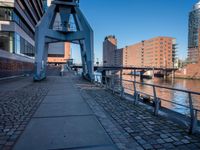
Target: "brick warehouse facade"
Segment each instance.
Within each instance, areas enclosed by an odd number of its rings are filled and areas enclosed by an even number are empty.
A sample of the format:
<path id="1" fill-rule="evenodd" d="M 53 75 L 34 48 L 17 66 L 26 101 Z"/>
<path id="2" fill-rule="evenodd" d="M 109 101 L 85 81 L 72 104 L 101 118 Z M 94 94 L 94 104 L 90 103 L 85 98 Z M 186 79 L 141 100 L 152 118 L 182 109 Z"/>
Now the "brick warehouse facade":
<path id="1" fill-rule="evenodd" d="M 4 51 L 0 50 L 0 78 L 4 77 L 15 76 L 25 74 L 31 74 L 33 72 L 34 68 L 34 61 L 31 59 L 23 57 L 19 55 L 17 56 L 13 54 L 7 53 Z"/>
<path id="2" fill-rule="evenodd" d="M 157 37 L 147 40 L 142 41 L 138 43 L 131 45 L 121 49 L 117 49 L 117 40 L 116 38 L 112 36 L 108 36 L 108 38 L 105 38 L 103 49 L 104 55 L 103 53 L 103 57 L 104 61 L 108 60 L 107 66 L 114 66 L 112 65 L 119 66 L 125 66 L 146 67 L 154 67 L 169 68 L 173 68 L 174 66 L 175 57 L 176 49 L 176 42 L 175 38 L 167 37 Z M 114 45 L 113 43 L 114 40 Z"/>

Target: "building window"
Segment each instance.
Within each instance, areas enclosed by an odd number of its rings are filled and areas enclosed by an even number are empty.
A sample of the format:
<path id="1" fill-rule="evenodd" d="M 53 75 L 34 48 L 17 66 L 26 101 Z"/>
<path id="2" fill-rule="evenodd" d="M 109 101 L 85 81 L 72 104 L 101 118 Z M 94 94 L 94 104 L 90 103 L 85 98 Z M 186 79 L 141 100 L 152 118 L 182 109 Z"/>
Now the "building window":
<path id="1" fill-rule="evenodd" d="M 12 8 L 8 8 L 0 7 L 0 20 L 7 21 L 13 21 L 19 25 L 33 40 L 34 38 L 34 34 L 32 30 L 31 32 L 31 29 L 27 26 L 29 25 L 25 24 L 26 21 L 21 18 L 20 17 Z"/>
<path id="2" fill-rule="evenodd" d="M 13 53 L 13 43 L 14 45 L 13 41 L 14 37 L 13 38 L 13 33 L 11 32 L 0 32 L 0 49 L 6 51 L 11 52 L 9 53 Z"/>
<path id="3" fill-rule="evenodd" d="M 0 20 L 12 20 L 13 13 L 13 9 L 9 8 L 5 8 L 1 7 L 0 10 Z"/>

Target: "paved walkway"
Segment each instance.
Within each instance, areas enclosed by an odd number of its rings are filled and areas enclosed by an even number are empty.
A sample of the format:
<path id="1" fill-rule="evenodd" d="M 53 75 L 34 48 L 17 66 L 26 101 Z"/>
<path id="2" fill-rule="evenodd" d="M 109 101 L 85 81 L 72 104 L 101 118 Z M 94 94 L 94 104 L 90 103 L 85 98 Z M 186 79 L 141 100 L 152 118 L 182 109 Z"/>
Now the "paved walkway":
<path id="1" fill-rule="evenodd" d="M 14 147 L 15 150 L 35 150 L 58 149 L 75 149 L 80 150 L 84 149 L 105 150 L 112 150 L 116 149 L 116 148 L 112 141 L 103 128 L 87 104 L 82 98 L 79 92 L 72 81 L 70 76 L 66 77 L 49 77 L 49 80 L 54 80 L 53 84 L 49 84 L 49 91 L 28 125 L 23 133 Z"/>
<path id="2" fill-rule="evenodd" d="M 146 149 L 168 149 L 193 150 L 200 149 L 200 135 L 189 135 L 186 129 L 182 128 L 177 124 L 158 116 L 158 117 L 147 111 L 144 107 L 140 106 L 135 106 L 132 102 L 125 100 L 120 99 L 120 97 L 114 95 L 110 92 L 89 83 L 80 79 L 74 78 L 74 82 L 78 83 L 77 85 L 80 89 L 82 91 L 82 95 L 91 107 L 93 111 L 98 117 L 98 118 L 119 149 L 125 150 L 130 149 L 130 150 L 135 149 L 141 150 Z"/>
<path id="3" fill-rule="evenodd" d="M 59 149 L 102 150 L 109 150 L 116 149 L 127 150 L 160 149 L 193 149 L 191 150 L 200 149 L 200 135 L 188 135 L 186 129 L 182 128 L 178 125 L 163 118 L 154 116 L 144 108 L 140 106 L 135 106 L 129 101 L 123 100 L 109 92 L 90 83 L 72 74 L 68 73 L 66 77 L 53 76 L 49 77 L 45 81 L 37 83 L 33 83 L 31 78 L 20 78 L 16 80 L 1 81 L 0 92 L 0 149 L 31 150 Z"/>

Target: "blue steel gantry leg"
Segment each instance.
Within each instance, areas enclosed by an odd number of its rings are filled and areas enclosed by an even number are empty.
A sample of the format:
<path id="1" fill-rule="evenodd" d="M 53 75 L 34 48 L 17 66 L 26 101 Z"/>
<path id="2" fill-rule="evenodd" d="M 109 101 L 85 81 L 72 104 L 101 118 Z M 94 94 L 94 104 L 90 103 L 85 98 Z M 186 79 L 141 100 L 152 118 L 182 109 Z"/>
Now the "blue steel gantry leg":
<path id="1" fill-rule="evenodd" d="M 76 0 L 53 0 L 52 4 L 37 26 L 36 29 L 36 34 L 35 38 L 36 44 L 36 49 L 35 70 L 34 79 L 35 81 L 39 81 L 45 78 L 46 78 L 46 69 L 48 50 L 48 44 L 50 43 L 61 42 L 69 42 L 76 43 L 80 44 L 83 69 L 83 74 L 87 79 L 92 80 L 94 79 L 93 73 L 94 65 L 93 67 L 94 57 L 93 32 L 93 31 L 86 19 L 80 10 L 78 5 L 78 1 Z M 55 20 L 55 17 L 57 13 L 59 13 L 61 20 L 61 24 L 70 24 L 69 19 L 70 19 L 70 15 L 74 17 L 74 19 L 77 31 L 72 31 L 67 27 L 62 27 L 61 29 L 57 30 L 53 29 L 53 25 Z"/>

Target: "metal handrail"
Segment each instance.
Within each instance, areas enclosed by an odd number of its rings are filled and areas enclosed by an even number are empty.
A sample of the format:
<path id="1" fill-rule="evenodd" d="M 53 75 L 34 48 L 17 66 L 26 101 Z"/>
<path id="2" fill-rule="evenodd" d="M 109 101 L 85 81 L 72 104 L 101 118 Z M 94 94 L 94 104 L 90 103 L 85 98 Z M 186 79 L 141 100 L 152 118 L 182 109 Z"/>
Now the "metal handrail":
<path id="1" fill-rule="evenodd" d="M 153 98 L 153 101 L 155 105 L 154 108 L 154 114 L 157 115 L 158 115 L 159 108 L 160 106 L 161 100 L 174 104 L 178 105 L 179 106 L 184 107 L 190 110 L 190 128 L 189 132 L 192 133 L 195 131 L 197 124 L 197 112 L 200 112 L 200 110 L 196 108 L 194 108 L 192 98 L 192 94 L 200 96 L 200 92 L 196 92 L 188 90 L 184 90 L 180 89 L 167 87 L 163 86 L 157 85 L 141 82 L 129 80 L 122 79 L 122 75 L 120 72 L 120 79 L 116 79 L 114 80 L 120 81 L 121 91 L 121 96 L 125 95 L 124 94 L 124 89 L 125 89 L 129 90 L 134 91 L 134 104 L 137 104 L 139 99 L 139 94 L 145 94 Z M 169 90 L 183 92 L 188 94 L 189 102 L 189 106 L 183 105 L 178 103 L 163 99 L 158 97 L 156 92 L 156 88 L 160 88 Z M 153 95 L 147 94 L 143 92 L 137 90 L 136 84 L 144 85 L 149 86 L 151 86 L 153 89 Z M 108 78 L 112 79 L 111 80 L 111 82 L 109 83 L 114 94 L 114 85 L 113 78 L 114 77 L 110 76 L 94 75 L 97 77 L 101 77 L 100 80 L 101 83 L 103 78 L 105 79 L 106 87 L 108 87 Z M 134 90 L 124 87 L 122 83 L 123 81 L 133 83 L 134 89 Z M 97 82 L 99 83 L 99 79 Z"/>
<path id="2" fill-rule="evenodd" d="M 164 88 L 165 89 L 177 91 L 187 93 L 195 94 L 196 95 L 200 95 L 200 92 L 196 92 L 188 90 L 184 90 L 180 89 L 167 87 L 153 84 L 145 83 L 144 82 L 132 81 L 123 79 L 123 81 L 130 82 L 134 82 L 138 84 L 144 85 L 153 86 L 160 88 Z"/>

